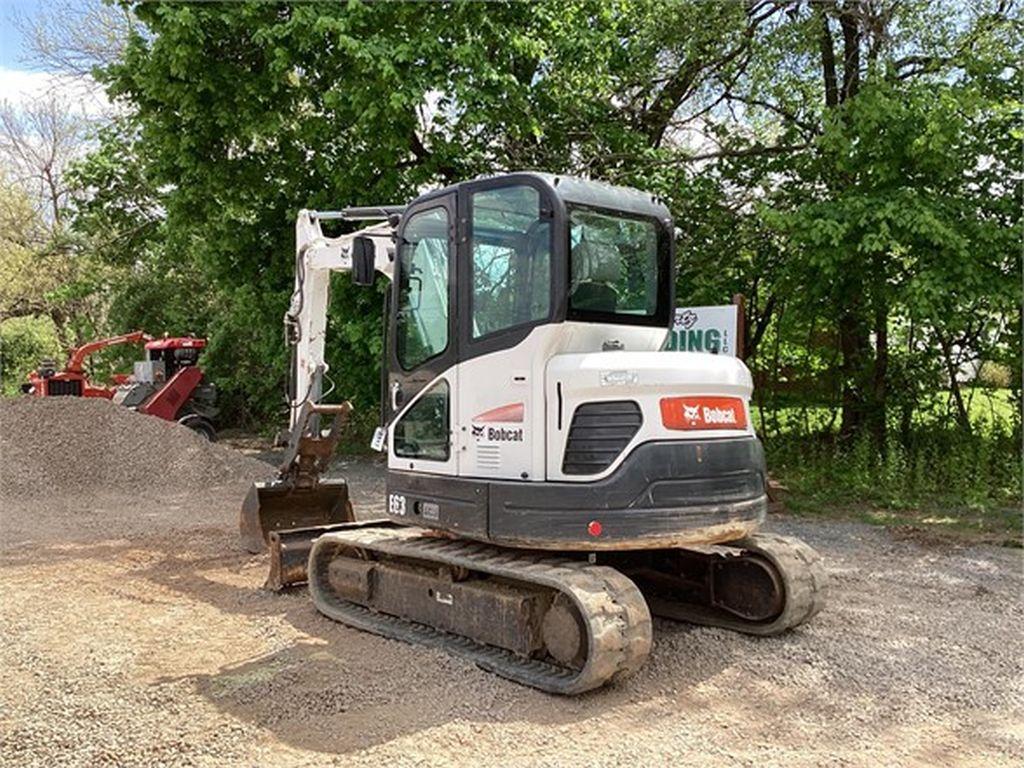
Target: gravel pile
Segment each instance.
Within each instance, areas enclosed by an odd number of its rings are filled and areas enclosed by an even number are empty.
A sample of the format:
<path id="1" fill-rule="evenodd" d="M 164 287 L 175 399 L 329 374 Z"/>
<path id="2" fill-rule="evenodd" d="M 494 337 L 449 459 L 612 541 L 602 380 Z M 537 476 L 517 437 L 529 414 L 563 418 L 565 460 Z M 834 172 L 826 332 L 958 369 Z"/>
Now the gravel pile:
<path id="1" fill-rule="evenodd" d="M 0 400 L 0 499 L 28 496 L 60 496 L 97 490 L 129 494 L 187 490 L 268 476 L 267 464 L 207 441 L 188 428 L 150 416 L 139 414 L 103 399 L 62 397 L 54 398 L 21 398 Z"/>

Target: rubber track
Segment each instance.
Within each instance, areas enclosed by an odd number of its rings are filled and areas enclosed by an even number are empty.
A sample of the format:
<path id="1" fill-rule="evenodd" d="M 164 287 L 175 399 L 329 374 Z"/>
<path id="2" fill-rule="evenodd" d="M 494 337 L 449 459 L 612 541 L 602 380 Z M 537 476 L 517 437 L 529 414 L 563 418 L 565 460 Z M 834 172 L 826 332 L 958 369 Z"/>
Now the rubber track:
<path id="1" fill-rule="evenodd" d="M 759 533 L 750 537 L 723 545 L 716 545 L 707 549 L 721 550 L 724 555 L 735 556 L 737 550 L 758 554 L 774 565 L 782 579 L 784 594 L 784 607 L 778 616 L 770 622 L 751 622 L 700 606 L 682 603 L 672 603 L 659 598 L 651 600 L 651 611 L 656 615 L 677 620 L 722 628 L 760 636 L 778 635 L 809 620 L 825 606 L 828 594 L 828 581 L 822 558 L 818 552 L 799 539 L 770 533 Z"/>
<path id="2" fill-rule="evenodd" d="M 437 648 L 468 658 L 483 668 L 514 681 L 553 693 L 576 694 L 622 679 L 641 667 L 649 654 L 652 640 L 652 622 L 644 597 L 630 579 L 610 567 L 527 552 L 505 550 L 473 542 L 432 537 L 411 528 L 380 527 L 324 534 L 315 541 L 309 560 L 309 588 L 316 608 L 328 617 L 361 630 L 404 641 Z M 582 669 L 566 668 L 544 660 L 524 658 L 511 652 L 412 621 L 368 609 L 332 593 L 327 578 L 328 566 L 340 547 L 355 548 L 399 558 L 408 558 L 462 568 L 558 590 L 572 599 L 584 620 L 588 638 L 588 653 Z"/>

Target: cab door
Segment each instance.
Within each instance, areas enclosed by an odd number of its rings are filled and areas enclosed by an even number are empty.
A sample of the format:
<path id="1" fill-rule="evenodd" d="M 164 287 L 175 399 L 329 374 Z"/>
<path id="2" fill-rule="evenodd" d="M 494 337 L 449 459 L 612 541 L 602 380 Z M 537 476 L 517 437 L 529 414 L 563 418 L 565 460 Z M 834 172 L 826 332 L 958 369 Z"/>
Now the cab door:
<path id="1" fill-rule="evenodd" d="M 463 385 L 458 404 L 459 474 L 466 477 L 513 480 L 544 479 L 545 425 L 544 371 L 550 350 L 551 335 L 538 330 L 550 324 L 558 311 L 559 285 L 554 233 L 555 203 L 544 183 L 528 175 L 512 175 L 468 183 L 460 187 L 460 218 L 465 224 L 459 235 L 460 247 L 458 305 L 459 327 L 459 376 Z"/>
<path id="2" fill-rule="evenodd" d="M 455 194 L 446 194 L 419 201 L 407 211 L 397 237 L 395 273 L 389 322 L 388 369 L 385 411 L 389 424 L 389 469 L 455 474 L 457 461 L 452 439 L 456 392 L 455 277 L 455 231 L 456 219 Z"/>

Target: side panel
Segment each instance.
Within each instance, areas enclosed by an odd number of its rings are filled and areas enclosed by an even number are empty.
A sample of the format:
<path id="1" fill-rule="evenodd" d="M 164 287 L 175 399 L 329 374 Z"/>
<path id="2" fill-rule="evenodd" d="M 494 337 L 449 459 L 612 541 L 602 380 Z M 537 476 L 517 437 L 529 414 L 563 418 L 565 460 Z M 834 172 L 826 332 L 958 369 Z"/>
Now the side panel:
<path id="1" fill-rule="evenodd" d="M 446 479 L 405 471 L 388 471 L 387 476 L 387 502 L 386 511 L 389 517 L 400 523 L 448 530 L 474 538 L 486 538 L 488 521 L 488 485 L 484 482 L 461 479 Z"/>
<path id="2" fill-rule="evenodd" d="M 158 390 L 154 396 L 139 408 L 140 412 L 155 416 L 167 420 L 173 420 L 182 406 L 192 394 L 203 378 L 202 372 L 194 366 L 180 368 L 163 387 Z"/>
<path id="3" fill-rule="evenodd" d="M 543 368 L 534 361 L 546 359 L 544 349 L 551 336 L 538 329 L 516 347 L 475 358 L 459 365 L 460 393 L 455 437 L 460 459 L 459 474 L 465 477 L 525 479 L 543 478 L 543 456 L 545 436 L 543 397 Z"/>
<path id="4" fill-rule="evenodd" d="M 600 350 L 603 345 L 613 343 L 632 350 L 658 350 L 667 333 L 666 329 L 564 322 L 536 327 L 518 344 L 464 361 L 458 365 L 459 396 L 454 429 L 455 448 L 460 457 L 458 475 L 468 477 L 537 481 L 545 480 L 552 431 L 558 426 L 559 394 L 545 377 L 549 360 L 563 353 Z M 561 462 L 562 443 L 556 441 L 557 463 Z"/>

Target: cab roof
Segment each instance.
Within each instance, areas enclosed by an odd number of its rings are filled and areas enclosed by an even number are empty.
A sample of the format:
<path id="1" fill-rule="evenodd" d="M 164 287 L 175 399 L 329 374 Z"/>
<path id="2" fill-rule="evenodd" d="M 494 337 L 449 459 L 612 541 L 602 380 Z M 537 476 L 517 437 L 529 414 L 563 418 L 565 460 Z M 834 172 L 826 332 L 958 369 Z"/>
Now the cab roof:
<path id="1" fill-rule="evenodd" d="M 510 184 L 519 181 L 538 183 L 547 188 L 552 195 L 567 204 L 612 210 L 634 215 L 657 218 L 666 222 L 671 221 L 671 214 L 661 199 L 654 195 L 634 188 L 614 185 L 572 176 L 532 171 L 523 171 L 478 177 L 430 192 L 417 198 L 417 202 L 444 195 L 481 182 L 492 182 L 498 180 L 507 180 Z"/>

